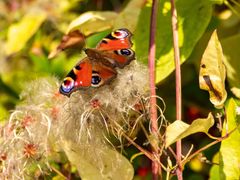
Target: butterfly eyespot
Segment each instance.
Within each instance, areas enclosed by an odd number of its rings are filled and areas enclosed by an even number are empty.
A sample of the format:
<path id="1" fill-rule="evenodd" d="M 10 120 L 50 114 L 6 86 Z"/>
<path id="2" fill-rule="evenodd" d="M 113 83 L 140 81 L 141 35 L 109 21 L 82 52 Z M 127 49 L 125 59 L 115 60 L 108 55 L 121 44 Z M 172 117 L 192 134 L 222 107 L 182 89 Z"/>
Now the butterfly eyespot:
<path id="1" fill-rule="evenodd" d="M 132 45 L 132 41 L 131 40 L 132 34 L 129 30 L 124 28 L 120 28 L 110 33 L 101 40 L 95 48 L 83 48 L 87 56 L 82 60 L 69 72 L 61 85 L 59 89 L 60 93 L 69 97 L 70 97 L 73 91 L 78 90 L 84 89 L 90 87 L 98 87 L 108 83 L 115 78 L 117 74 L 116 67 L 121 69 L 128 65 L 131 61 L 135 59 L 135 52 L 131 49 Z"/>
<path id="2" fill-rule="evenodd" d="M 121 55 L 129 56 L 133 54 L 133 52 L 131 50 L 127 49 L 121 49 L 120 52 Z"/>
<path id="3" fill-rule="evenodd" d="M 93 74 L 92 77 L 91 83 L 93 87 L 97 87 L 101 85 L 102 80 L 100 76 L 97 74 Z"/>
<path id="4" fill-rule="evenodd" d="M 122 49 L 120 50 L 115 50 L 114 53 L 118 55 L 129 56 L 133 56 L 134 54 L 134 52 L 130 49 Z"/>
<path id="5" fill-rule="evenodd" d="M 112 36 L 118 39 L 122 39 L 128 36 L 129 35 L 127 31 L 123 30 L 117 30 L 113 32 L 112 31 Z"/>
<path id="6" fill-rule="evenodd" d="M 61 86 L 61 90 L 66 93 L 70 92 L 74 87 L 74 80 L 72 78 L 68 77 L 66 78 L 65 78 Z"/>

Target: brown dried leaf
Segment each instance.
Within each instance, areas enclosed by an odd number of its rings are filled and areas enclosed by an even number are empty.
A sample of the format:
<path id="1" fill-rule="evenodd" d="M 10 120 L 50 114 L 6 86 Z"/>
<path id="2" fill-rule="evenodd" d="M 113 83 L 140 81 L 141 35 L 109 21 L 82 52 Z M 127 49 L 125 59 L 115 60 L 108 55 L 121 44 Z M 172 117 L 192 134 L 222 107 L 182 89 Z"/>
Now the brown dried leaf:
<path id="1" fill-rule="evenodd" d="M 70 32 L 62 37 L 62 39 L 60 43 L 55 50 L 51 51 L 51 52 L 48 57 L 50 59 L 54 57 L 60 53 L 62 51 L 69 48 L 73 48 L 81 50 L 84 47 L 85 43 L 85 37 L 79 30 L 75 30 L 71 32 Z"/>
<path id="2" fill-rule="evenodd" d="M 217 108 L 222 108 L 225 101 L 227 97 L 227 93 L 225 89 L 225 85 L 226 71 L 225 67 L 223 63 L 224 58 L 221 45 L 218 39 L 218 38 L 217 34 L 215 29 L 210 39 L 206 49 L 203 55 L 200 66 L 199 80 L 200 88 L 209 92 L 210 96 L 210 100 L 213 105 Z"/>

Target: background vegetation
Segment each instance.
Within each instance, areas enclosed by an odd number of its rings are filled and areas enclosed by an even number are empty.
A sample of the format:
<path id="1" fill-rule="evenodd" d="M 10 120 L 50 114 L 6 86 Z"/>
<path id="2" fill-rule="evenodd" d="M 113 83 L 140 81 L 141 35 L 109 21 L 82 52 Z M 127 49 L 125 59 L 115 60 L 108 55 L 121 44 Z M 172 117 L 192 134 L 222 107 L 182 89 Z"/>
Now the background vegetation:
<path id="1" fill-rule="evenodd" d="M 29 87 L 30 81 L 37 80 L 43 77 L 54 76 L 61 80 L 79 60 L 82 56 L 81 50 L 77 48 L 60 53 L 52 59 L 48 59 L 48 55 L 55 50 L 63 35 L 73 30 L 78 29 L 87 36 L 86 47 L 93 47 L 108 33 L 115 29 L 124 27 L 130 29 L 133 33 L 134 48 L 138 62 L 147 65 L 148 61 L 148 56 L 150 25 L 151 1 L 135 0 L 40 0 L 2 0 L 0 4 L 0 119 L 3 126 L 10 116 L 12 111 L 21 101 L 20 95 L 23 90 Z M 190 125 L 196 118 L 206 118 L 211 111 L 215 118 L 215 123 L 210 129 L 209 134 L 218 137 L 223 136 L 236 127 L 239 115 L 240 81 L 240 64 L 239 60 L 240 54 L 240 2 L 236 0 L 223 1 L 211 0 L 189 0 L 183 1 L 177 0 L 176 5 L 178 13 L 179 43 L 182 63 L 183 121 Z M 172 37 L 170 2 L 166 0 L 160 0 L 157 18 L 156 49 L 156 77 L 157 95 L 162 98 L 166 105 L 164 116 L 171 123 L 175 121 L 175 101 L 174 64 L 174 55 Z M 239 167 L 226 169 L 226 162 L 232 167 L 231 159 L 224 159 L 224 157 L 233 156 L 238 165 L 240 161 L 240 153 L 236 152 L 239 139 L 239 131 L 236 130 L 235 138 L 223 141 L 221 151 L 219 143 L 198 154 L 184 168 L 183 175 L 184 179 L 232 179 L 240 177 Z M 208 92 L 199 89 L 199 78 L 200 62 L 212 33 L 216 29 L 225 56 L 224 63 L 227 71 L 226 88 L 228 95 L 224 108 L 216 109 L 210 101 Z M 56 160 L 51 159 L 54 169 L 55 170 L 43 175 L 46 179 L 67 177 L 74 179 L 80 179 L 77 170 L 64 158 Z M 183 139 L 182 152 L 186 156 L 193 143 L 193 152 L 213 142 L 205 133 L 197 133 Z M 137 156 L 132 162 L 136 179 L 151 179 L 151 161 L 144 156 Z M 139 151 L 133 146 L 129 146 L 124 149 L 123 154 L 129 159 Z M 216 119 L 224 119 L 227 112 L 229 118 L 233 120 L 231 125 L 230 119 L 228 129 L 221 127 Z M 148 150 L 144 133 L 140 131 L 136 142 Z M 161 159 L 166 165 L 168 154 L 163 153 Z M 2 155 L 0 166 L 4 164 Z M 223 152 L 233 152 L 230 155 Z M 158 101 L 159 107 L 163 103 Z M 170 168 L 173 175 L 174 168 Z M 42 176 L 35 172 L 35 176 Z M 222 157 L 218 158 L 220 152 Z M 163 177 L 167 176 L 163 172 Z"/>

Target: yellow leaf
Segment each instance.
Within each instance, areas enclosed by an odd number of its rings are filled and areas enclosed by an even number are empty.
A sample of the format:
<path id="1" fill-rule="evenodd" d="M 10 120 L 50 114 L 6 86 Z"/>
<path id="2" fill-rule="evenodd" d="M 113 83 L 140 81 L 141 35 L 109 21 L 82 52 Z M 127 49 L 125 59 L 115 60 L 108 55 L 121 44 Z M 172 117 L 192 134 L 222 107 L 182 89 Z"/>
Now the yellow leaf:
<path id="1" fill-rule="evenodd" d="M 33 9 L 27 13 L 19 22 L 11 25 L 8 30 L 7 38 L 6 51 L 7 55 L 9 55 L 13 53 L 15 53 L 22 49 L 30 38 L 34 35 L 39 28 L 40 26 L 46 18 L 47 16 L 46 12 L 43 11 L 38 9 Z"/>
<path id="2" fill-rule="evenodd" d="M 127 28 L 133 31 L 135 30 L 137 23 L 139 18 L 138 18 L 144 4 L 145 4 L 145 0 L 131 0 L 127 5 L 120 13 L 118 13 L 111 11 L 97 12 L 99 11 L 90 11 L 82 14 L 76 19 L 71 22 L 68 28 L 67 33 L 69 33 L 69 32 L 77 29 L 81 31 L 85 36 L 88 36 L 94 33 L 103 31 L 108 29 Z"/>
<path id="3" fill-rule="evenodd" d="M 166 132 L 166 141 L 165 146 L 167 147 L 179 140 L 184 138 L 192 134 L 199 132 L 203 132 L 207 134 L 210 127 L 212 127 L 214 124 L 214 119 L 211 113 L 210 112 L 207 118 L 199 118 L 193 121 L 191 125 L 188 124 L 183 122 L 184 121 L 177 120 L 173 123 L 168 126 Z"/>
<path id="4" fill-rule="evenodd" d="M 71 22 L 68 28 L 67 33 L 77 29 L 81 31 L 85 36 L 87 36 L 94 33 L 103 31 L 109 29 L 113 28 L 113 23 L 115 19 L 116 19 L 118 14 L 114 12 L 110 11 L 100 12 L 94 11 L 90 11 L 80 15 L 79 17 Z"/>
<path id="5" fill-rule="evenodd" d="M 218 39 L 218 38 L 217 34 L 215 29 L 209 41 L 206 49 L 204 53 L 201 61 L 200 68 L 199 80 L 200 88 L 209 92 L 210 98 L 211 103 L 217 108 L 222 108 L 225 101 L 227 97 L 227 93 L 225 89 L 225 85 L 226 71 L 225 67 L 223 63 L 224 58 L 221 45 Z"/>

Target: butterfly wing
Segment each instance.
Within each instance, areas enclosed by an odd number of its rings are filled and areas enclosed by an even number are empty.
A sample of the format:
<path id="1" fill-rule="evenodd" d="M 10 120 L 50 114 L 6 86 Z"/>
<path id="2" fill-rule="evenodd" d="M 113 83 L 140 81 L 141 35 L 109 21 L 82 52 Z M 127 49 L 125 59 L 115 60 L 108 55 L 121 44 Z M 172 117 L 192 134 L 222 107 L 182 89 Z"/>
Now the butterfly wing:
<path id="1" fill-rule="evenodd" d="M 80 88 L 84 88 L 91 86 L 92 70 L 92 65 L 88 58 L 85 58 L 77 64 L 67 75 L 64 79 L 62 84 L 61 85 L 59 90 L 61 94 L 69 96 L 71 95 L 71 93 Z"/>
<path id="2" fill-rule="evenodd" d="M 114 68 L 110 67 L 105 65 L 100 62 L 96 63 L 94 61 L 92 71 L 92 77 L 91 86 L 94 87 L 99 87 L 105 84 L 107 84 L 113 79 L 116 77 L 117 73 Z"/>
<path id="3" fill-rule="evenodd" d="M 101 40 L 97 46 L 96 45 L 96 49 L 86 49 L 85 51 L 88 56 L 89 57 L 93 59 L 102 59 L 102 63 L 107 64 L 105 65 L 109 66 L 109 64 L 113 67 L 118 67 L 122 68 L 128 64 L 133 60 L 135 59 L 135 54 L 133 50 L 131 48 L 132 44 L 131 39 L 132 35 L 130 31 L 126 29 L 119 29 L 114 31 Z M 103 60 L 107 60 L 109 62 L 107 62 Z"/>
<path id="4" fill-rule="evenodd" d="M 102 53 L 102 57 L 103 55 L 104 59 L 108 59 L 106 60 L 115 66 L 114 67 L 116 66 L 120 68 L 124 68 L 127 65 L 133 60 L 135 59 L 135 52 L 131 49 L 118 49 L 120 50 L 107 51 L 103 51 Z"/>
<path id="5" fill-rule="evenodd" d="M 116 77 L 117 73 L 114 67 L 118 67 L 122 68 L 126 65 L 130 63 L 135 58 L 135 54 L 131 47 L 132 46 L 131 37 L 132 35 L 129 30 L 125 29 L 118 29 L 107 36 L 97 45 L 96 49 L 85 49 L 87 56 L 74 67 L 68 74 L 64 80 L 60 87 L 60 91 L 63 95 L 70 96 L 72 92 L 76 91 L 77 89 L 81 89 L 91 87 L 98 87 L 108 83 Z"/>
<path id="6" fill-rule="evenodd" d="M 59 90 L 61 94 L 68 96 L 69 96 L 75 91 L 79 89 L 82 89 L 90 87 L 98 87 L 102 85 L 106 84 L 111 81 L 115 77 L 117 73 L 116 72 L 113 68 L 109 67 L 106 66 L 100 63 L 95 62 L 91 62 L 88 57 L 86 57 L 75 66 L 68 74 L 64 79 L 62 84 L 61 85 Z"/>
<path id="7" fill-rule="evenodd" d="M 128 49 L 132 46 L 131 37 L 132 37 L 132 33 L 127 29 L 119 29 L 114 31 L 113 31 L 100 41 L 96 47 L 96 49 L 101 50 L 113 50 Z"/>

